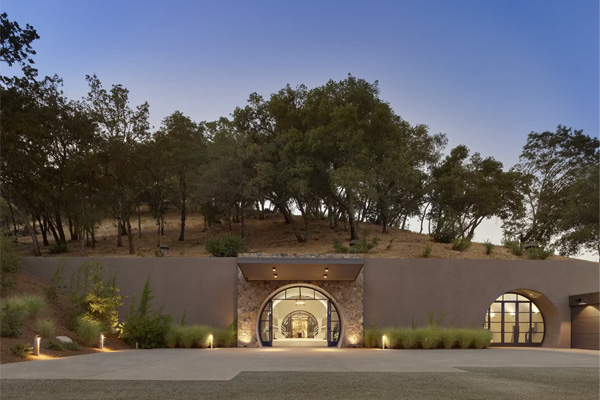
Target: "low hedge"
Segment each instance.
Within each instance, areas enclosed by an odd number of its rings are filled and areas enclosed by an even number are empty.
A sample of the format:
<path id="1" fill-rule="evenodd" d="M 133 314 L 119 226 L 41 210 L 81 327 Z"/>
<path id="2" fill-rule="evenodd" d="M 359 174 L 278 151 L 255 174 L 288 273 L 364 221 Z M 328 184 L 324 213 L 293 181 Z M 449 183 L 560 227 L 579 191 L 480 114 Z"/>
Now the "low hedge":
<path id="1" fill-rule="evenodd" d="M 370 328 L 365 328 L 363 334 L 363 346 L 369 348 L 381 348 L 383 336 L 385 336 L 385 347 L 395 349 L 434 349 L 443 348 L 447 349 L 460 348 L 487 348 L 491 341 L 492 335 L 490 331 L 486 329 L 454 328 L 442 328 L 431 326 L 430 327 L 412 328 L 388 328 L 384 329 Z"/>

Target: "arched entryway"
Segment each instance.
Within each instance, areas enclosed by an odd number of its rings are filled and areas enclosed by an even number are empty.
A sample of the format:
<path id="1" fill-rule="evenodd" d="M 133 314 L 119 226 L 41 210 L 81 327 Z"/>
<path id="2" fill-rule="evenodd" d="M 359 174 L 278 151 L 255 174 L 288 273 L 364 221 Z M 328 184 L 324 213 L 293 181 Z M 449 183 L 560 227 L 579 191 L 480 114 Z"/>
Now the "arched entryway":
<path id="1" fill-rule="evenodd" d="M 312 285 L 304 284 L 292 284 L 281 288 L 271 294 L 263 304 L 257 322 L 257 331 L 259 340 L 262 346 L 323 346 L 333 347 L 338 346 L 342 338 L 342 319 L 337 306 L 331 296 L 322 289 Z"/>

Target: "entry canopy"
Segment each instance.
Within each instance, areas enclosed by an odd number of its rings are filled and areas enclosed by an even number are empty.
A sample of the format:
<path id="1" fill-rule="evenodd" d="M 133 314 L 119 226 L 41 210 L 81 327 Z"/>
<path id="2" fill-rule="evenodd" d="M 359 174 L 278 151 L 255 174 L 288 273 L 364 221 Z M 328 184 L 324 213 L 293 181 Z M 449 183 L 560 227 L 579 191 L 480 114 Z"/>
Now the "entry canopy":
<path id="1" fill-rule="evenodd" d="M 360 258 L 345 258 L 341 257 L 321 258 L 281 257 L 238 257 L 238 265 L 242 273 L 247 280 L 274 280 L 283 281 L 294 280 L 327 281 L 331 280 L 342 281 L 355 281 L 364 264 L 364 259 Z"/>

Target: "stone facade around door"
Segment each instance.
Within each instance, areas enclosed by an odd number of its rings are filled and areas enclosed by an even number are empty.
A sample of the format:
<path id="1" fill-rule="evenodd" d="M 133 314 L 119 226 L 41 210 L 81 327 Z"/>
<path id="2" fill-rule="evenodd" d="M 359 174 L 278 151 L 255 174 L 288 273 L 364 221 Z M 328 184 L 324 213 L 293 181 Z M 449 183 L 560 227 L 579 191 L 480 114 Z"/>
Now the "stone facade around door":
<path id="1" fill-rule="evenodd" d="M 261 307 L 271 294 L 280 288 L 292 284 L 309 284 L 322 289 L 329 294 L 338 306 L 338 311 L 342 317 L 343 331 L 341 347 L 362 347 L 363 343 L 363 271 L 360 272 L 355 281 L 247 281 L 238 268 L 237 303 L 238 329 L 238 347 L 260 347 L 257 331 L 257 321 Z"/>

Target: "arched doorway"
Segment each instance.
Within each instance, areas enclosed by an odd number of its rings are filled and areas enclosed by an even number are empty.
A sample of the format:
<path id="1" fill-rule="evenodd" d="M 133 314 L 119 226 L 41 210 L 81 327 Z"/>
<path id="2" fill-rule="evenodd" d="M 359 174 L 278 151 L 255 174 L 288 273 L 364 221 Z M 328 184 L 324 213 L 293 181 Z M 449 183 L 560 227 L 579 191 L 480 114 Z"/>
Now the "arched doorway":
<path id="1" fill-rule="evenodd" d="M 305 284 L 284 286 L 271 294 L 262 306 L 257 323 L 257 329 L 259 340 L 262 346 L 324 346 L 335 347 L 341 342 L 342 330 L 342 322 L 337 306 L 329 294 L 317 287 Z"/>
<path id="2" fill-rule="evenodd" d="M 487 310 L 484 322 L 484 328 L 489 329 L 492 333 L 492 340 L 491 345 L 496 346 L 541 346 L 545 336 L 545 326 L 544 317 L 535 303 L 529 298 L 522 294 L 514 292 L 507 292 L 496 299 Z"/>

